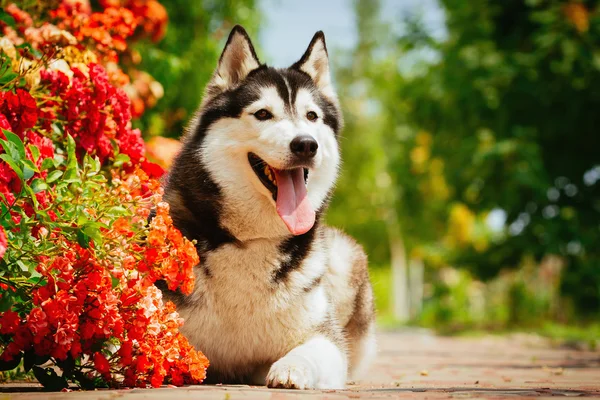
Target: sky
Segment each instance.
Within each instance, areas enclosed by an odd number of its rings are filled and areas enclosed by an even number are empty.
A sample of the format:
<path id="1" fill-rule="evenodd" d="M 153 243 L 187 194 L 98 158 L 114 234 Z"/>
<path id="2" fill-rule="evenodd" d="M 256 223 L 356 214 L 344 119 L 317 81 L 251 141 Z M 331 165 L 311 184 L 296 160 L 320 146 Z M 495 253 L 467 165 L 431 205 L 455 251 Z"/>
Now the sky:
<path id="1" fill-rule="evenodd" d="M 263 15 L 263 22 L 260 35 L 261 61 L 277 67 L 286 67 L 298 60 L 306 49 L 315 32 L 323 30 L 325 34 L 328 48 L 334 52 L 338 49 L 352 49 L 356 43 L 357 37 L 354 12 L 352 0 L 260 0 L 259 4 Z M 382 0 L 382 14 L 384 19 L 398 27 L 402 15 L 409 13 L 420 15 L 425 25 L 432 34 L 438 37 L 445 35 L 444 20 L 443 13 L 438 4 L 437 0 Z"/>

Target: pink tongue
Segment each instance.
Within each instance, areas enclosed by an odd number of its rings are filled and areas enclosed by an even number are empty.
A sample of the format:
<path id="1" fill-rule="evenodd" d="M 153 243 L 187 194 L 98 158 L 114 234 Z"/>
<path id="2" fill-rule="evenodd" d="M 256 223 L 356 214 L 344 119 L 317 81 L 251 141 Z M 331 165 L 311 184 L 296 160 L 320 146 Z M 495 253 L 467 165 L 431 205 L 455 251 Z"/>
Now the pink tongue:
<path id="1" fill-rule="evenodd" d="M 303 234 L 310 230 L 314 224 L 315 220 L 315 212 L 310 204 L 307 194 L 303 168 L 298 168 L 291 170 L 274 170 L 278 189 L 277 194 L 276 208 L 278 213 L 292 234 L 297 235 Z"/>

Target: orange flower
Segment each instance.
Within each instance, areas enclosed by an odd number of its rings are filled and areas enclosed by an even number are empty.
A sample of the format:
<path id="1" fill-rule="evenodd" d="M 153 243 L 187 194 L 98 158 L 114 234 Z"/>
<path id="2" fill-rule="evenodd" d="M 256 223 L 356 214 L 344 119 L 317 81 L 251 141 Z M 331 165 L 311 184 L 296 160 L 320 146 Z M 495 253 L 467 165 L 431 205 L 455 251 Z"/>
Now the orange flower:
<path id="1" fill-rule="evenodd" d="M 114 221 L 112 225 L 112 229 L 117 233 L 123 235 L 125 235 L 129 237 L 133 235 L 130 224 L 129 219 L 125 218 L 126 217 L 121 217 Z"/>

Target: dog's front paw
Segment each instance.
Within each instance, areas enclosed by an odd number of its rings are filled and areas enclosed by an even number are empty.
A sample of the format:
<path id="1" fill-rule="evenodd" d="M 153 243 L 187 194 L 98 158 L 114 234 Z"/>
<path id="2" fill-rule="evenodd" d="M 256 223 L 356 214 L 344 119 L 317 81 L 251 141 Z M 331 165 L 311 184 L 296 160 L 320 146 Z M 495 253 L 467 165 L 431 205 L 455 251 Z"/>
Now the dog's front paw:
<path id="1" fill-rule="evenodd" d="M 301 357 L 288 355 L 288 356 L 281 359 L 272 365 L 266 379 L 266 383 L 268 387 L 273 388 L 302 389 L 311 389 L 315 388 L 315 384 L 314 373 L 309 363 Z"/>

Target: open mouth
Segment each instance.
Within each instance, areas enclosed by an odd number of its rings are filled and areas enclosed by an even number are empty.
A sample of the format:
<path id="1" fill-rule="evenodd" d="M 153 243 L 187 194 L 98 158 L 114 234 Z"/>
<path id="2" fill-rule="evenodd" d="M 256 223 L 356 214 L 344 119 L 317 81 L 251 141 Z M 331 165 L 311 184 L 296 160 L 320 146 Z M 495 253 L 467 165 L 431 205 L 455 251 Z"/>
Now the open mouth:
<path id="1" fill-rule="evenodd" d="M 248 160 L 253 170 L 261 182 L 271 193 L 274 201 L 277 201 L 278 189 L 277 176 L 279 171 L 272 167 L 262 159 L 253 153 L 248 153 Z M 304 183 L 306 186 L 308 178 L 309 172 L 307 168 L 303 168 Z"/>
<path id="2" fill-rule="evenodd" d="M 308 169 L 302 167 L 280 170 L 272 167 L 254 153 L 248 153 L 248 160 L 253 170 L 261 182 L 271 193 L 276 205 L 276 211 L 290 232 L 295 235 L 300 235 L 309 231 L 315 223 L 316 213 L 308 198 L 307 187 Z"/>

